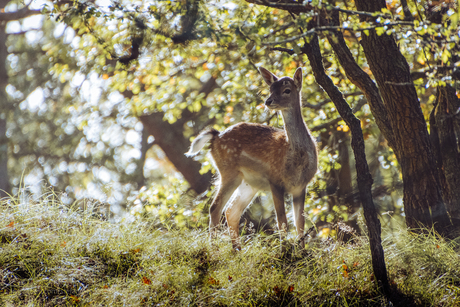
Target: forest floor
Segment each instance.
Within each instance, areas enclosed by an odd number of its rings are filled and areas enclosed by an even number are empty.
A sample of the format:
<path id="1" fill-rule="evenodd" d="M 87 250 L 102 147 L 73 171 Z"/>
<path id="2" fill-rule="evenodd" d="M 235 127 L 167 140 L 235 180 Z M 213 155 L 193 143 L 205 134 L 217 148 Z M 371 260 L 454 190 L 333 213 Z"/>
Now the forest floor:
<path id="1" fill-rule="evenodd" d="M 289 248 L 282 254 L 277 237 L 259 234 L 245 235 L 242 251 L 233 252 L 228 236 L 223 232 L 210 244 L 206 230 L 167 230 L 155 229 L 146 221 L 110 223 L 98 217 L 92 208 L 84 210 L 63 206 L 52 194 L 38 201 L 3 200 L 0 205 L 0 306 L 7 306 L 263 306 L 460 306 L 460 272 L 459 241 L 446 241 L 433 234 L 422 235 L 410 233 L 403 229 L 390 232 L 384 230 L 383 242 L 389 278 L 394 296 L 387 300 L 380 292 L 373 276 L 368 242 L 365 236 L 355 238 L 354 242 L 345 244 L 332 239 L 312 241 L 303 249 Z"/>

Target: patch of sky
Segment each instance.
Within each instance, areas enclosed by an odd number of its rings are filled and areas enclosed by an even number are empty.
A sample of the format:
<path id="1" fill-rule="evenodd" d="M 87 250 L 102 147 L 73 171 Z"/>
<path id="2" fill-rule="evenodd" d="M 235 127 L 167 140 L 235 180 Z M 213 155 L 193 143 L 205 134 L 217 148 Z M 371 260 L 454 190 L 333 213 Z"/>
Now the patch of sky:
<path id="1" fill-rule="evenodd" d="M 125 139 L 126 143 L 127 143 L 134 146 L 139 144 L 141 140 L 141 136 L 140 133 L 134 130 L 129 130 L 126 134 Z"/>
<path id="2" fill-rule="evenodd" d="M 74 75 L 70 83 L 71 87 L 76 88 L 76 87 L 80 87 L 82 84 L 84 80 L 85 82 L 86 77 L 85 75 L 78 71 L 74 74 Z"/>
<path id="3" fill-rule="evenodd" d="M 42 88 L 38 87 L 31 93 L 29 95 L 23 102 L 21 102 L 19 106 L 21 110 L 29 109 L 31 112 L 35 112 L 39 109 L 44 107 L 44 103 L 45 99 Z"/>

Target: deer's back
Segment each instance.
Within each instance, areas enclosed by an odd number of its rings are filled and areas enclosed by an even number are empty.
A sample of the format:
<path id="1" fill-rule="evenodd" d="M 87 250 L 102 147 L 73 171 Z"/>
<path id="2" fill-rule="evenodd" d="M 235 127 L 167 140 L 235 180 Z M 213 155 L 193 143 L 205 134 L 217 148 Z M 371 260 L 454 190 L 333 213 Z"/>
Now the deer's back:
<path id="1" fill-rule="evenodd" d="M 259 189 L 266 190 L 270 189 L 269 183 L 282 184 L 285 173 L 286 157 L 289 147 L 284 130 L 278 129 L 268 126 L 258 124 L 246 123 L 241 123 L 230 127 L 226 130 L 222 132 L 212 140 L 211 147 L 211 153 L 216 166 L 221 176 L 233 175 L 237 172 L 241 173 L 246 181 L 251 185 Z"/>

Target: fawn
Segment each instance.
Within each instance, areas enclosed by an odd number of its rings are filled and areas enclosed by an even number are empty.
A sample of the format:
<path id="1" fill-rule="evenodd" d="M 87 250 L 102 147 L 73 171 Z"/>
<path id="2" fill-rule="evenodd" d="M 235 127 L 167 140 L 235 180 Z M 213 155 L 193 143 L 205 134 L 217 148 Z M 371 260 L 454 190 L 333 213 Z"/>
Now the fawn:
<path id="1" fill-rule="evenodd" d="M 225 214 L 234 250 L 240 249 L 239 234 L 239 224 L 242 213 L 250 203 L 257 191 L 262 190 L 272 192 L 281 241 L 288 229 L 284 200 L 284 193 L 292 194 L 293 198 L 294 219 L 300 244 L 303 248 L 305 244 L 303 239 L 305 220 L 304 213 L 305 191 L 307 185 L 316 173 L 318 161 L 316 143 L 302 117 L 301 107 L 302 69 L 298 68 L 292 78 L 286 77 L 279 78 L 265 68 L 260 67 L 259 71 L 265 81 L 270 87 L 270 95 L 265 102 L 265 106 L 272 110 L 280 110 L 284 121 L 284 130 L 260 124 L 248 123 L 241 123 L 233 125 L 222 132 L 212 129 L 202 131 L 192 143 L 190 149 L 186 154 L 189 158 L 199 152 L 207 142 L 210 142 L 210 151 L 219 176 L 219 181 L 216 195 L 210 208 L 210 220 L 211 238 L 215 233 L 215 229 L 219 222 L 224 207 L 230 199 Z"/>

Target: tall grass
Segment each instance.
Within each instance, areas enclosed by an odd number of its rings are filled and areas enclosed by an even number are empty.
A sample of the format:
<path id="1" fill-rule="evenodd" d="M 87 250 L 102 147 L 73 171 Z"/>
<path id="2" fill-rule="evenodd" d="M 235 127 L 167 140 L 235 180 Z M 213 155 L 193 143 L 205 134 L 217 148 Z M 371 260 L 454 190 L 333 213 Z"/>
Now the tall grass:
<path id="1" fill-rule="evenodd" d="M 383 241 L 389 277 L 396 295 L 388 300 L 382 296 L 373 277 L 367 237 L 356 238 L 353 244 L 344 244 L 331 239 L 312 242 L 303 250 L 292 248 L 282 254 L 277 237 L 254 234 L 245 236 L 242 251 L 233 252 L 227 235 L 223 232 L 216 241 L 210 242 L 206 230 L 156 230 L 145 221 L 111 223 L 98 218 L 93 207 L 83 210 L 63 206 L 52 193 L 38 201 L 11 199 L 3 201 L 0 206 L 0 305 L 7 306 L 211 306 L 364 306 L 460 306 L 460 262 L 457 242 L 447 242 L 435 235 L 417 235 L 401 230 L 387 234 Z"/>

